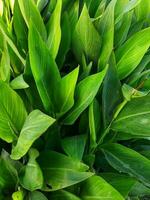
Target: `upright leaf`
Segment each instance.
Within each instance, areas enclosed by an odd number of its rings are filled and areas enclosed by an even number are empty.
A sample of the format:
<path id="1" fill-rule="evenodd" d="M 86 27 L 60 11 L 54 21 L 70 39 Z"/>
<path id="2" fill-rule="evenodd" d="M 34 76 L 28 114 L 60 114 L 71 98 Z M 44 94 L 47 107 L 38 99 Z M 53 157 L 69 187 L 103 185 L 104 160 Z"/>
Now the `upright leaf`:
<path id="1" fill-rule="evenodd" d="M 44 42 L 43 42 L 41 37 L 40 36 L 33 23 L 31 23 L 29 30 L 29 53 L 31 69 L 37 86 L 38 91 L 42 101 L 45 108 L 48 112 L 52 111 L 52 104 L 50 95 L 51 93 L 51 88 L 53 88 L 54 84 L 56 84 L 59 79 L 60 81 L 60 75 L 57 66 Z M 38 52 L 37 50 L 38 48 Z"/>
<path id="2" fill-rule="evenodd" d="M 125 78 L 135 69 L 142 59 L 144 55 L 148 49 L 150 45 L 150 36 L 149 38 L 150 32 L 150 28 L 146 28 L 135 34 L 128 39 L 116 52 L 117 70 L 118 70 L 119 78 L 121 79 Z"/>
<path id="3" fill-rule="evenodd" d="M 27 115 L 26 110 L 24 106 L 23 102 L 19 95 L 14 91 L 5 83 L 1 81 L 0 84 L 0 125 L 1 123 L 0 130 L 0 138 L 10 143 L 11 142 L 16 138 L 16 134 L 20 131 L 23 125 Z"/>
<path id="4" fill-rule="evenodd" d="M 84 6 L 79 19 L 76 25 L 72 40 L 73 46 L 72 45 L 74 53 L 78 60 L 81 62 L 82 57 L 82 54 L 85 54 L 86 58 L 90 61 L 92 60 L 96 63 L 97 63 L 99 56 L 101 44 L 101 39 L 99 34 L 92 23 L 92 22 L 88 13 L 88 11 L 86 5 L 84 5 Z"/>
<path id="5" fill-rule="evenodd" d="M 148 18 L 150 14 L 150 1 L 148 0 L 141 0 L 137 7 L 135 9 L 136 16 L 138 21 L 147 21 Z"/>
<path id="6" fill-rule="evenodd" d="M 26 154 L 29 149 L 35 140 L 41 136 L 48 128 L 51 124 L 52 125 L 55 121 L 56 120 L 38 110 L 35 110 L 31 112 L 26 119 L 18 139 L 16 146 L 12 149 L 11 158 L 16 160 L 19 159 Z"/>
<path id="7" fill-rule="evenodd" d="M 61 16 L 62 0 L 58 0 L 55 9 L 52 14 L 47 25 L 48 33 L 47 45 L 50 51 L 53 58 L 55 59 L 57 55 L 61 39 L 61 29 L 60 24 Z"/>
<path id="8" fill-rule="evenodd" d="M 89 105 L 93 100 L 96 95 L 101 84 L 106 73 L 107 69 L 106 67 L 103 71 L 93 75 L 89 76 L 78 83 L 75 94 L 75 103 L 73 107 L 70 111 L 67 116 L 64 120 L 64 123 L 67 124 L 73 124 L 79 116 Z"/>
<path id="9" fill-rule="evenodd" d="M 81 194 L 80 194 L 82 199 L 85 200 L 103 200 L 101 199 L 110 200 L 124 200 L 124 199 L 118 191 L 116 190 L 108 183 L 102 178 L 99 176 L 93 176 L 86 180 L 82 185 L 81 190 Z"/>
<path id="10" fill-rule="evenodd" d="M 106 158 L 110 165 L 114 167 L 117 170 L 121 172 L 130 174 L 130 175 L 135 177 L 149 187 L 150 185 L 150 169 L 149 171 L 150 165 L 150 160 L 133 150 L 123 146 L 124 145 L 117 144 L 113 143 L 115 144 L 107 144 L 102 146 L 102 150 L 104 153 Z M 137 163 L 140 163 L 140 165 L 137 165 Z"/>
<path id="11" fill-rule="evenodd" d="M 114 15 L 115 5 L 117 0 L 112 0 L 107 7 L 105 11 L 100 19 L 100 21 L 97 28 L 98 28 L 100 35 L 102 39 L 102 43 L 100 55 L 98 63 L 99 67 L 99 69 L 101 69 L 105 68 L 105 67 L 108 62 L 110 56 L 113 49 L 114 35 Z"/>
<path id="12" fill-rule="evenodd" d="M 43 175 L 41 170 L 36 160 L 36 159 L 39 155 L 39 152 L 35 149 L 30 149 L 29 154 L 29 159 L 27 165 L 24 166 L 21 170 L 19 174 L 19 181 L 22 186 L 26 189 L 30 191 L 35 191 L 33 190 L 41 189 L 43 185 Z"/>
<path id="13" fill-rule="evenodd" d="M 22 15 L 23 16 L 27 26 L 28 26 L 29 29 L 30 21 L 32 21 L 33 22 L 41 36 L 45 41 L 47 37 L 47 34 L 43 20 L 37 7 L 33 0 L 29 0 L 23 1 L 25 0 L 20 0 L 18 1 L 19 5 Z"/>

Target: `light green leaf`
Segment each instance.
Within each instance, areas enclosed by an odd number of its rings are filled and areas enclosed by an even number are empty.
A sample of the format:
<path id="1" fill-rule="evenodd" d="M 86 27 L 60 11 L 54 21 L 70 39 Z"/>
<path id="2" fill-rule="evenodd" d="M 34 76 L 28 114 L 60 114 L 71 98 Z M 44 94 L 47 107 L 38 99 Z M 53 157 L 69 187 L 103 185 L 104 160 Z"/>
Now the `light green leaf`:
<path id="1" fill-rule="evenodd" d="M 12 194 L 12 199 L 15 200 L 23 200 L 24 198 L 24 192 L 20 190 L 15 192 Z"/>
<path id="2" fill-rule="evenodd" d="M 150 28 L 146 28 L 141 31 L 136 33 L 127 40 L 116 52 L 117 68 L 120 79 L 126 78 L 138 65 L 142 59 L 144 55 L 148 49 L 150 45 L 150 36 L 149 38 L 150 32 Z"/>
<path id="3" fill-rule="evenodd" d="M 135 9 L 136 16 L 138 21 L 143 21 L 141 20 L 146 21 L 150 15 L 150 1 L 148 0 L 141 0 L 137 7 Z"/>
<path id="4" fill-rule="evenodd" d="M 118 191 L 116 190 L 108 183 L 102 178 L 99 176 L 92 176 L 83 183 L 81 189 L 81 198 L 84 200 L 116 200 L 124 200 L 124 199 Z"/>
<path id="5" fill-rule="evenodd" d="M 150 169 L 150 160 L 133 150 L 122 145 L 118 144 L 106 144 L 101 147 L 103 152 L 104 152 L 106 158 L 110 165 L 120 172 L 127 173 L 130 175 L 135 177 L 149 187 L 150 185 L 150 172 L 149 167 Z M 140 165 L 137 165 L 137 163 L 140 163 Z"/>
<path id="6" fill-rule="evenodd" d="M 55 86 L 52 90 L 52 100 L 54 107 L 56 115 L 60 116 L 67 112 L 73 106 L 74 102 L 74 93 L 77 80 L 79 71 L 79 67 L 77 67 L 77 68 L 62 78 Z"/>
<path id="7" fill-rule="evenodd" d="M 12 149 L 11 158 L 16 160 L 19 159 L 26 154 L 29 149 L 32 145 L 34 141 L 42 135 L 48 128 L 50 126 L 55 122 L 55 119 L 54 119 L 38 110 L 35 110 L 31 112 L 26 119 L 18 139 L 16 146 Z"/>
<path id="8" fill-rule="evenodd" d="M 35 149 L 30 149 L 29 154 L 29 159 L 27 164 L 22 168 L 21 169 L 19 173 L 19 181 L 22 186 L 26 189 L 30 191 L 35 191 L 33 190 L 41 189 L 43 185 L 43 175 L 39 165 L 38 164 L 36 160 L 39 155 L 39 152 Z"/>
<path id="9" fill-rule="evenodd" d="M 48 200 L 46 196 L 42 193 L 38 191 L 36 191 L 32 192 L 29 196 L 30 196 L 30 200 Z"/>
<path id="10" fill-rule="evenodd" d="M 92 23 L 86 5 L 84 5 L 84 6 L 79 19 L 76 25 L 72 40 L 73 46 L 73 50 L 75 55 L 80 62 L 81 62 L 82 58 L 82 54 L 85 54 L 86 58 L 90 61 L 92 60 L 96 62 L 94 63 L 97 63 L 99 57 L 101 44 L 101 39 L 99 34 Z"/>
<path id="11" fill-rule="evenodd" d="M 47 37 L 47 34 L 43 20 L 37 7 L 33 0 L 29 0 L 23 1 L 25 0 L 20 0 L 18 1 L 21 12 L 24 19 L 29 29 L 30 21 L 32 21 L 33 22 L 41 36 L 45 41 Z"/>
<path id="12" fill-rule="evenodd" d="M 29 87 L 29 85 L 24 81 L 23 74 L 22 74 L 18 76 L 10 82 L 10 86 L 14 89 L 24 89 Z"/>
<path id="13" fill-rule="evenodd" d="M 93 75 L 91 75 L 79 82 L 79 83 L 77 86 L 75 93 L 75 103 L 73 107 L 69 112 L 67 116 L 64 120 L 63 122 L 66 124 L 73 124 L 82 112 L 90 105 L 97 93 L 105 75 L 107 70 L 107 66 L 103 71 Z"/>
<path id="14" fill-rule="evenodd" d="M 51 95 L 52 89 L 54 86 L 60 79 L 61 78 L 56 64 L 51 55 L 48 49 L 40 36 L 33 23 L 30 24 L 29 33 L 29 53 L 31 69 L 35 80 L 38 91 L 44 106 L 47 112 L 48 111 L 49 112 L 53 110 L 53 107 L 51 99 Z M 38 48 L 38 52 L 37 50 Z"/>
<path id="15" fill-rule="evenodd" d="M 0 138 L 10 143 L 11 142 L 16 138 L 16 134 L 20 131 L 24 123 L 25 119 L 27 115 L 26 110 L 24 106 L 23 102 L 19 95 L 14 91 L 5 83 L 1 81 L 0 82 L 0 125 L 1 123 L 0 130 Z"/>
<path id="16" fill-rule="evenodd" d="M 44 189 L 49 191 L 53 191 L 57 190 L 73 185 L 82 181 L 88 178 L 94 174 L 90 172 L 84 172 L 89 168 L 86 165 L 78 161 L 59 153 L 52 151 L 46 151 L 42 153 L 41 153 L 39 158 L 39 162 L 43 172 L 46 183 L 52 188 L 50 189 L 45 187 Z"/>
<path id="17" fill-rule="evenodd" d="M 98 29 L 101 37 L 102 39 L 102 43 L 100 55 L 98 63 L 99 67 L 99 69 L 104 69 L 106 65 L 108 62 L 110 56 L 113 49 L 114 33 L 114 13 L 115 5 L 117 0 L 112 0 L 107 7 L 105 11 L 102 16 L 98 25 Z"/>
<path id="18" fill-rule="evenodd" d="M 62 0 L 58 0 L 55 9 L 52 14 L 47 25 L 48 32 L 48 36 L 47 45 L 50 51 L 53 58 L 55 59 L 57 55 L 61 39 L 61 29 L 60 25 L 61 15 L 62 4 Z"/>
<path id="19" fill-rule="evenodd" d="M 119 114 L 115 121 L 113 123 L 111 128 L 115 131 L 121 132 L 128 133 L 132 134 L 133 136 L 136 135 L 140 137 L 150 137 L 150 131 L 149 133 L 150 127 L 150 95 L 142 97 L 133 99 L 129 102 L 126 105 Z"/>
<path id="20" fill-rule="evenodd" d="M 85 147 L 86 141 L 86 135 L 75 135 L 77 136 L 67 137 L 62 140 L 62 146 L 67 155 L 73 158 L 74 159 L 78 160 L 82 160 L 83 155 Z"/>
<path id="21" fill-rule="evenodd" d="M 56 200 L 82 200 L 80 198 L 69 192 L 64 190 L 59 190 L 61 191 L 53 192 L 51 196 L 50 195 L 51 199 Z"/>

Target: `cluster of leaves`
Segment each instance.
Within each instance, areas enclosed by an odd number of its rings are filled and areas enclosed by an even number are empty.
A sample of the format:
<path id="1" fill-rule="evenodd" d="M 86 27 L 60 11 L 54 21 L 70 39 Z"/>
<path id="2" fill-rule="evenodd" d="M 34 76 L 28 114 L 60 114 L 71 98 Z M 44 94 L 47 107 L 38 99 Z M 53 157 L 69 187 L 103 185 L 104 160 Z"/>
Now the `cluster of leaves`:
<path id="1" fill-rule="evenodd" d="M 0 0 L 0 152 L 0 200 L 12 199 L 17 200 L 103 200 L 137 200 L 150 198 L 150 65 L 150 0 L 38 0 Z"/>

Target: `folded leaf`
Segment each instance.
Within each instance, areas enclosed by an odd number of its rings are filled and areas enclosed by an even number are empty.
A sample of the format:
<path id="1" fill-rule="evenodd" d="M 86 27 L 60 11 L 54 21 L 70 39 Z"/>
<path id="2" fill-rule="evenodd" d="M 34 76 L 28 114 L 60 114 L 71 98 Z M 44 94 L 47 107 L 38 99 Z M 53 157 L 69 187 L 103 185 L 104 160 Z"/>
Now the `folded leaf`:
<path id="1" fill-rule="evenodd" d="M 78 161 L 59 153 L 52 151 L 46 151 L 42 153 L 41 153 L 39 158 L 38 160 L 42 169 L 46 183 L 52 188 L 45 187 L 44 190 L 52 191 L 57 190 L 73 185 L 82 181 L 88 178 L 94 174 L 90 172 L 85 172 L 88 168 L 86 165 Z"/>
<path id="2" fill-rule="evenodd" d="M 29 154 L 29 158 L 28 162 L 21 170 L 19 174 L 19 181 L 22 186 L 26 189 L 30 191 L 35 191 L 33 190 L 41 189 L 43 185 L 43 175 L 41 170 L 37 162 L 36 163 L 36 159 L 39 155 L 39 152 L 35 149 L 30 149 Z"/>
<path id="3" fill-rule="evenodd" d="M 108 183 L 102 178 L 99 176 L 93 176 L 86 180 L 82 185 L 81 190 L 81 194 L 80 194 L 82 199 L 85 200 L 104 200 L 102 199 L 109 200 L 124 200 L 124 199 L 118 191 L 116 190 Z"/>
<path id="4" fill-rule="evenodd" d="M 48 49 L 40 36 L 33 23 L 30 24 L 29 33 L 29 53 L 31 69 L 37 86 L 38 91 L 42 101 L 45 108 L 48 112 L 52 112 L 53 108 L 53 106 L 51 100 L 51 92 L 54 85 L 54 83 L 55 85 L 59 79 L 60 81 L 60 75 L 57 66 Z M 37 50 L 38 48 L 38 52 Z"/>
<path id="5" fill-rule="evenodd" d="M 91 75 L 79 82 L 79 83 L 77 86 L 75 93 L 75 103 L 73 107 L 69 112 L 67 116 L 64 120 L 63 122 L 66 124 L 73 124 L 79 116 L 90 104 L 93 100 L 96 95 L 103 80 L 105 76 L 107 70 L 107 66 L 103 71 L 93 75 Z"/>
<path id="6" fill-rule="evenodd" d="M 120 79 L 126 78 L 138 65 L 142 59 L 144 55 L 148 49 L 150 45 L 150 36 L 149 38 L 150 32 L 150 28 L 148 28 L 141 30 L 142 31 L 136 33 L 127 40 L 116 52 L 116 54 L 117 68 Z"/>
<path id="7" fill-rule="evenodd" d="M 29 29 L 30 21 L 33 21 L 35 26 L 36 26 L 37 29 L 43 39 L 46 40 L 47 36 L 47 35 L 44 23 L 39 11 L 33 0 L 25 0 L 27 1 L 22 0 L 18 0 L 19 5 L 22 15 L 23 16 L 27 26 L 28 26 Z"/>
<path id="8" fill-rule="evenodd" d="M 50 51 L 53 58 L 55 59 L 57 55 L 61 39 L 61 29 L 60 24 L 61 16 L 62 0 L 58 0 L 55 9 L 52 14 L 47 25 L 48 33 L 47 45 Z"/>
<path id="9" fill-rule="evenodd" d="M 38 191 L 36 191 L 32 192 L 29 196 L 30 196 L 30 200 L 38 200 L 36 199 L 41 200 L 48 200 L 46 196 L 42 193 Z"/>
<path id="10" fill-rule="evenodd" d="M 101 39 L 99 34 L 92 23 L 92 22 L 88 13 L 88 11 L 86 5 L 84 5 L 84 6 L 79 19 L 76 25 L 75 31 L 74 31 L 72 40 L 73 46 L 73 50 L 75 55 L 80 62 L 81 62 L 82 57 L 82 54 L 85 54 L 86 58 L 90 61 L 92 60 L 96 62 L 95 63 L 97 62 L 99 57 L 101 44 Z"/>
<path id="11" fill-rule="evenodd" d="M 32 145 L 34 141 L 40 137 L 48 128 L 50 126 L 55 122 L 55 119 L 54 119 L 38 110 L 34 110 L 28 115 L 22 129 L 17 142 L 16 146 L 12 149 L 11 158 L 16 160 L 19 159 L 26 154 L 29 149 Z"/>
<path id="12" fill-rule="evenodd" d="M 150 127 L 150 97 L 149 95 L 147 96 L 141 97 L 133 99 L 129 102 L 126 105 L 119 114 L 115 121 L 113 123 L 111 128 L 115 131 L 127 133 L 134 135 L 132 136 L 136 135 L 140 137 L 150 137 L 150 131 L 149 133 Z"/>
<path id="13" fill-rule="evenodd" d="M 22 74 L 18 76 L 10 82 L 10 86 L 14 89 L 24 89 L 29 87 L 29 85 L 25 82 Z"/>
<path id="14" fill-rule="evenodd" d="M 127 173 L 135 177 L 149 187 L 150 185 L 150 169 L 149 171 L 150 165 L 150 160 L 133 150 L 122 145 L 118 144 L 107 144 L 102 146 L 102 150 L 104 153 L 106 158 L 110 165 L 120 172 Z M 137 165 L 137 163 L 140 163 L 140 165 Z"/>
<path id="15" fill-rule="evenodd" d="M 0 125 L 0 138 L 10 143 L 11 142 L 16 138 L 16 134 L 20 131 L 23 125 L 27 115 L 26 110 L 24 106 L 23 102 L 19 95 L 14 91 L 5 83 L 1 81 L 0 82 Z"/>

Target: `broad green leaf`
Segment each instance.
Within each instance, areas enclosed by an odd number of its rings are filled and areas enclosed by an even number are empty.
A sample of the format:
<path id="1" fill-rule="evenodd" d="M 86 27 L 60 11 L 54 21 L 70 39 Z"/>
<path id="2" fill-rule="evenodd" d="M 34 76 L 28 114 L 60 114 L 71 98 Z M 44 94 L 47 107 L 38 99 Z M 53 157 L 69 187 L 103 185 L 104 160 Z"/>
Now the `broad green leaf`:
<path id="1" fill-rule="evenodd" d="M 13 23 L 14 28 L 17 38 L 17 40 L 20 45 L 22 49 L 27 50 L 28 43 L 27 42 L 28 36 L 28 32 L 26 24 L 22 15 L 20 9 L 18 2 L 20 0 L 15 0 L 14 8 Z"/>
<path id="2" fill-rule="evenodd" d="M 66 124 L 73 124 L 79 116 L 92 102 L 97 93 L 102 82 L 105 76 L 107 70 L 107 66 L 103 71 L 93 75 L 91 75 L 79 82 L 79 83 L 77 86 L 75 93 L 75 103 L 73 107 L 69 112 L 67 116 L 64 120 L 63 122 Z"/>
<path id="3" fill-rule="evenodd" d="M 75 135 L 77 136 L 67 137 L 62 140 L 62 146 L 66 154 L 74 159 L 78 160 L 82 160 L 83 155 L 85 147 L 86 141 L 86 135 Z"/>
<path id="4" fill-rule="evenodd" d="M 46 196 L 42 193 L 38 191 L 35 191 L 33 192 L 29 195 L 30 199 L 31 200 L 48 200 Z"/>
<path id="5" fill-rule="evenodd" d="M 141 1 L 135 9 L 136 16 L 138 21 L 143 21 L 141 20 L 145 21 L 146 21 L 146 20 L 150 15 L 150 1 L 148 0 L 141 0 Z"/>
<path id="6" fill-rule="evenodd" d="M 5 39 L 11 48 L 12 50 L 24 66 L 25 64 L 25 60 L 24 59 L 18 50 L 15 44 L 14 45 L 14 40 L 13 42 L 12 37 L 8 31 L 6 26 L 0 17 L 0 31 L 3 35 Z"/>
<path id="7" fill-rule="evenodd" d="M 18 76 L 10 82 L 10 86 L 14 89 L 24 89 L 29 87 L 29 85 L 25 82 L 22 74 Z"/>
<path id="8" fill-rule="evenodd" d="M 95 98 L 89 107 L 89 121 L 90 137 L 90 146 L 91 150 L 97 146 L 97 141 L 98 131 L 100 130 L 101 122 L 101 109 L 99 104 L 97 100 L 95 99 L 97 98 Z"/>
<path id="9" fill-rule="evenodd" d="M 137 182 L 137 180 L 132 177 L 120 174 L 114 173 L 101 173 L 100 176 L 101 176 L 110 184 L 118 191 L 119 191 L 125 199 L 126 197 L 127 199 L 128 195 Z"/>
<path id="10" fill-rule="evenodd" d="M 36 160 L 39 155 L 39 152 L 35 149 L 30 149 L 29 154 L 29 158 L 28 162 L 21 170 L 19 174 L 19 181 L 22 186 L 26 189 L 30 191 L 35 191 L 33 190 L 41 189 L 43 185 L 43 175 L 41 170 Z"/>
<path id="11" fill-rule="evenodd" d="M 104 200 L 102 199 L 109 200 L 124 200 L 124 199 L 118 191 L 116 190 L 108 183 L 102 178 L 99 176 L 93 176 L 86 180 L 82 185 L 81 190 L 81 194 L 80 194 L 82 199 L 85 200 Z"/>
<path id="12" fill-rule="evenodd" d="M 7 152 L 3 150 L 0 157 L 0 191 L 4 189 L 7 190 L 11 190 L 9 189 L 15 188 L 16 185 L 18 181 L 17 170 L 15 168 L 15 163 L 13 163 L 13 162 L 10 158 L 8 153 Z"/>
<path id="13" fill-rule="evenodd" d="M 64 190 L 59 190 L 61 191 L 53 192 L 51 196 L 50 195 L 51 199 L 56 200 L 82 200 L 80 198 L 73 194 L 69 192 Z"/>
<path id="14" fill-rule="evenodd" d="M 52 100 L 54 107 L 54 108 L 56 115 L 60 116 L 67 112 L 73 106 L 74 102 L 74 93 L 77 80 L 79 71 L 79 67 L 77 68 L 65 76 L 58 82 L 57 83 L 53 89 L 52 87 Z"/>
<path id="15" fill-rule="evenodd" d="M 92 22 L 88 13 L 88 11 L 86 5 L 84 5 L 84 6 L 79 19 L 76 25 L 72 40 L 73 48 L 74 53 L 78 60 L 79 61 L 81 62 L 82 57 L 82 54 L 86 54 L 85 55 L 88 60 L 89 61 L 93 60 L 96 64 L 97 62 L 99 57 L 101 44 L 101 39 L 99 34 L 92 23 Z"/>
<path id="16" fill-rule="evenodd" d="M 0 125 L 1 123 L 0 130 L 0 138 L 10 143 L 11 142 L 15 139 L 16 139 L 16 135 L 21 129 L 24 123 L 25 119 L 27 115 L 26 110 L 24 106 L 23 102 L 19 95 L 14 91 L 5 83 L 1 81 L 0 82 Z"/>
<path id="17" fill-rule="evenodd" d="M 142 59 L 144 55 L 148 49 L 150 45 L 150 36 L 149 38 L 150 32 L 150 28 L 146 28 L 135 34 L 128 39 L 116 52 L 117 70 L 118 70 L 119 78 L 121 79 L 125 78 L 135 69 Z"/>
<path id="18" fill-rule="evenodd" d="M 97 28 L 98 28 L 100 35 L 102 39 L 102 42 L 100 54 L 99 61 L 98 60 L 99 69 L 104 69 L 106 65 L 108 62 L 110 56 L 113 49 L 114 33 L 114 13 L 115 5 L 117 0 L 112 0 L 107 7 L 101 18 Z"/>
<path id="19" fill-rule="evenodd" d="M 147 187 L 141 183 L 139 182 L 137 182 L 132 188 L 132 190 L 131 190 L 129 195 L 132 196 L 137 196 L 141 197 L 150 195 L 150 188 L 148 187 Z"/>
<path id="20" fill-rule="evenodd" d="M 22 190 L 21 190 L 14 192 L 12 195 L 12 199 L 15 200 L 23 200 L 24 198 L 24 194 Z"/>
<path id="21" fill-rule="evenodd" d="M 42 38 L 45 40 L 46 40 L 47 36 L 47 34 L 43 20 L 37 7 L 33 0 L 25 0 L 27 1 L 22 0 L 18 0 L 19 6 L 23 17 L 29 29 L 30 21 L 32 21 L 33 22 Z"/>
<path id="22" fill-rule="evenodd" d="M 70 24 L 71 26 L 70 22 L 69 17 L 67 12 L 65 12 L 63 17 L 62 20 L 62 25 L 61 29 L 62 33 L 62 36 L 59 49 L 57 57 L 56 62 L 59 67 L 59 69 L 61 69 L 64 63 L 65 59 L 66 56 L 70 48 L 71 44 L 71 33 Z"/>
<path id="23" fill-rule="evenodd" d="M 150 160 L 133 150 L 129 148 L 122 146 L 124 145 L 117 144 L 113 143 L 115 144 L 108 144 L 104 145 L 101 147 L 103 152 L 104 152 L 106 158 L 110 165 L 120 172 L 127 173 L 130 175 L 135 177 L 149 187 L 150 185 L 150 169 L 149 171 L 150 165 Z M 137 163 L 140 163 L 140 165 L 137 165 Z"/>
<path id="24" fill-rule="evenodd" d="M 34 110 L 28 115 L 22 129 L 17 142 L 16 146 L 12 149 L 11 158 L 15 160 L 19 159 L 26 154 L 29 149 L 32 145 L 34 141 L 40 137 L 48 128 L 50 126 L 55 122 L 55 119 L 54 119 L 38 110 Z"/>
<path id="25" fill-rule="evenodd" d="M 7 45 L 5 42 L 3 53 L 2 51 L 2 55 L 0 65 L 0 80 L 7 82 L 9 82 L 10 78 L 10 68 L 11 70 L 10 63 L 10 59 L 8 50 Z"/>
<path id="26" fill-rule="evenodd" d="M 61 16 L 62 0 L 58 0 L 55 9 L 52 14 L 47 25 L 48 33 L 47 45 L 50 51 L 53 58 L 55 59 L 57 55 L 61 39 L 61 29 L 60 24 Z"/>
<path id="27" fill-rule="evenodd" d="M 58 190 L 64 188 L 78 183 L 88 178 L 94 174 L 90 172 L 85 172 L 88 168 L 86 165 L 78 161 L 59 153 L 52 151 L 46 151 L 42 153 L 41 153 L 39 158 L 39 162 L 43 172 L 46 183 L 50 186 L 50 190 L 49 188 L 44 188 L 45 190 L 52 191 Z"/>
<path id="28" fill-rule="evenodd" d="M 150 95 L 142 97 L 133 99 L 129 102 L 126 105 L 119 114 L 115 121 L 113 123 L 111 128 L 115 131 L 127 133 L 134 135 L 132 136 L 136 135 L 140 137 L 148 137 L 150 136 L 149 132 L 150 126 Z"/>
<path id="29" fill-rule="evenodd" d="M 107 127 L 111 121 L 113 117 L 113 115 L 118 104 L 121 103 L 122 100 L 121 85 L 117 72 L 115 60 L 113 53 L 112 55 L 109 62 L 109 67 L 105 77 L 103 86 L 102 95 L 102 104 L 103 116 L 104 126 Z"/>
<path id="30" fill-rule="evenodd" d="M 60 81 L 60 75 L 57 66 L 44 42 L 42 40 L 38 32 L 32 22 L 29 29 L 29 53 L 31 69 L 37 86 L 38 91 L 44 106 L 47 111 L 49 112 L 51 111 L 53 106 L 52 107 L 51 96 L 50 98 L 51 91 L 54 85 L 54 83 L 55 85 L 59 79 Z M 37 50 L 38 47 L 38 52 Z"/>

